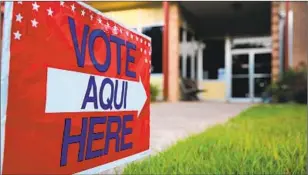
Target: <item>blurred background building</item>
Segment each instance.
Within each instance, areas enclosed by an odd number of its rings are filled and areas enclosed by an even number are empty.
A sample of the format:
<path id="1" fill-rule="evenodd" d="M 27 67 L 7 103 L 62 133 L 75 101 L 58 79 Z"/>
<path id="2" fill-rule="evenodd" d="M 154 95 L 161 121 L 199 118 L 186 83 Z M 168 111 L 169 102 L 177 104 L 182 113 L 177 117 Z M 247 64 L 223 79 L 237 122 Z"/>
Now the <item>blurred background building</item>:
<path id="1" fill-rule="evenodd" d="M 208 2 L 193 2 L 189 1 L 173 2 L 162 2 L 139 1 L 135 2 L 86 2 L 89 4 L 119 22 L 134 30 L 144 33 L 152 38 L 152 63 L 151 83 L 160 86 L 160 96 L 168 101 L 179 101 L 181 89 L 179 83 L 181 77 L 195 80 L 201 90 L 205 88 L 205 92 L 200 94 L 201 99 L 220 101 L 259 101 L 262 93 L 268 84 L 276 80 L 289 67 L 295 68 L 302 64 L 307 63 L 308 55 L 308 2 L 263 2 L 259 1 L 251 2 Z"/>
<path id="2" fill-rule="evenodd" d="M 90 4 L 112 18 L 124 24 L 134 30 L 144 33 L 152 38 L 152 61 L 153 71 L 151 77 L 151 83 L 159 85 L 167 101 L 178 101 L 180 95 L 179 77 L 184 77 L 196 80 L 199 87 L 206 90 L 200 97 L 207 100 L 232 101 L 259 101 L 262 93 L 268 84 L 275 80 L 289 67 L 296 67 L 303 63 L 307 63 L 308 55 L 308 2 L 196 2 L 181 2 L 90 2 Z M 163 35 L 168 39 L 163 43 Z"/>

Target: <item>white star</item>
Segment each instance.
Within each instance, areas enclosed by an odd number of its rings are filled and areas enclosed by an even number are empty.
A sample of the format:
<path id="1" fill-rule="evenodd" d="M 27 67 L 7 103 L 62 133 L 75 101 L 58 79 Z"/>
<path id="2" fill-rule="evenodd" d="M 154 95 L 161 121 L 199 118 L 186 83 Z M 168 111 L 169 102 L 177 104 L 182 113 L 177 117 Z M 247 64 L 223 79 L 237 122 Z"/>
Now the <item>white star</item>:
<path id="1" fill-rule="evenodd" d="M 113 28 L 115 34 L 116 32 L 117 34 L 118 29 L 115 25 Z"/>
<path id="2" fill-rule="evenodd" d="M 90 20 L 93 20 L 93 15 L 91 14 L 90 16 Z"/>
<path id="3" fill-rule="evenodd" d="M 37 23 L 36 19 L 33 19 L 32 21 L 31 19 L 32 27 L 37 27 L 38 21 Z"/>
<path id="4" fill-rule="evenodd" d="M 31 5 L 33 6 L 32 10 L 38 11 L 38 8 L 41 6 L 39 5 L 35 2 Z"/>
<path id="5" fill-rule="evenodd" d="M 136 35 L 136 41 L 140 40 L 139 39 Z"/>
<path id="6" fill-rule="evenodd" d="M 151 55 L 151 49 L 149 52 L 149 55 Z"/>
<path id="7" fill-rule="evenodd" d="M 148 51 L 144 50 L 144 53 L 147 54 L 147 52 Z"/>
<path id="8" fill-rule="evenodd" d="M 20 13 L 16 15 L 16 21 L 21 22 L 22 22 L 23 15 L 22 17 Z"/>
<path id="9" fill-rule="evenodd" d="M 150 43 L 148 43 L 148 47 L 150 47 Z"/>
<path id="10" fill-rule="evenodd" d="M 99 18 L 97 19 L 99 24 L 103 23 L 101 22 L 103 21 Z"/>
<path id="11" fill-rule="evenodd" d="M 108 22 L 107 23 L 106 25 L 108 29 L 110 26 Z"/>
<path id="12" fill-rule="evenodd" d="M 64 6 L 64 1 L 60 1 L 60 6 Z"/>
<path id="13" fill-rule="evenodd" d="M 145 63 L 149 62 L 147 61 L 149 60 L 145 59 Z"/>
<path id="14" fill-rule="evenodd" d="M 143 48 L 140 48 L 141 52 L 143 51 Z"/>
<path id="15" fill-rule="evenodd" d="M 143 39 L 141 38 L 140 42 L 143 43 Z"/>
<path id="16" fill-rule="evenodd" d="M 122 29 L 120 27 L 120 32 L 122 35 Z"/>
<path id="17" fill-rule="evenodd" d="M 133 39 L 133 35 L 132 34 L 130 35 L 131 39 Z"/>
<path id="18" fill-rule="evenodd" d="M 47 8 L 48 16 L 52 16 L 53 14 L 53 12 L 51 8 L 49 8 L 48 10 Z"/>
<path id="19" fill-rule="evenodd" d="M 85 15 L 85 11 L 83 9 L 81 12 L 82 17 L 83 16 Z"/>
<path id="20" fill-rule="evenodd" d="M 126 30 L 126 35 L 129 36 L 129 32 L 127 31 Z"/>
<path id="21" fill-rule="evenodd" d="M 74 13 L 76 6 L 75 8 L 74 4 L 71 5 L 71 9 Z"/>
<path id="22" fill-rule="evenodd" d="M 19 1 L 16 3 L 21 4 L 22 4 L 22 1 Z"/>
<path id="23" fill-rule="evenodd" d="M 13 33 L 14 35 L 14 39 L 20 40 L 21 35 L 19 31 Z"/>

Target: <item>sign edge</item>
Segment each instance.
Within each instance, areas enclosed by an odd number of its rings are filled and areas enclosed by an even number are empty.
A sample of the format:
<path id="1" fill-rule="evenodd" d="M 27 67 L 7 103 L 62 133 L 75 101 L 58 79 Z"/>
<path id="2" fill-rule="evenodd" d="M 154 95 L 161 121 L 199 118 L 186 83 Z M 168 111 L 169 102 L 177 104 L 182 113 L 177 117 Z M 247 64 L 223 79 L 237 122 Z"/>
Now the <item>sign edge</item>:
<path id="1" fill-rule="evenodd" d="M 150 149 L 143 151 L 133 155 L 116 160 L 112 162 L 106 163 L 108 164 L 99 165 L 99 166 L 88 169 L 74 174 L 75 175 L 79 175 L 94 174 L 101 173 L 104 171 L 112 169 L 117 167 L 121 165 L 127 164 L 145 157 L 150 155 L 151 151 Z"/>
<path id="2" fill-rule="evenodd" d="M 3 29 L 2 45 L 1 70 L 1 123 L 1 168 L 0 173 L 2 174 L 3 170 L 3 166 L 5 141 L 5 136 L 6 114 L 7 110 L 8 94 L 8 86 L 10 58 L 10 53 L 11 35 L 11 31 L 13 16 L 13 6 L 14 2 L 10 1 L 12 2 L 5 2 L 4 10 Z"/>
<path id="3" fill-rule="evenodd" d="M 144 34 L 134 30 L 129 29 L 124 25 L 116 20 L 109 16 L 107 16 L 102 12 L 96 9 L 88 4 L 85 3 L 80 1 L 77 1 L 77 3 L 81 5 L 86 8 L 87 8 L 100 15 L 103 16 L 103 17 L 113 21 L 120 25 L 121 27 L 125 28 L 134 33 L 142 36 L 143 37 L 144 37 L 150 41 L 151 43 L 151 37 L 148 36 Z"/>

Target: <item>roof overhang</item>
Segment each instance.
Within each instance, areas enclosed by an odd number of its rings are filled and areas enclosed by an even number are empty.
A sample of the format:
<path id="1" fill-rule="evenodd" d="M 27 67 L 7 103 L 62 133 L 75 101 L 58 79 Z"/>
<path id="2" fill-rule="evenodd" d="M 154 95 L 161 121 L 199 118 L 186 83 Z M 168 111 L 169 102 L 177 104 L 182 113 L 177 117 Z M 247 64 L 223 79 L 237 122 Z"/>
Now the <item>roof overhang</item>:
<path id="1" fill-rule="evenodd" d="M 88 4 L 99 10 L 103 12 L 115 11 L 131 9 L 138 8 L 151 7 L 160 5 L 161 7 L 161 2 L 149 1 L 121 1 L 123 2 L 115 1 L 100 1 L 102 2 L 97 1 L 98 2 L 94 1 L 90 2 L 87 2 L 87 5 Z"/>
<path id="2" fill-rule="evenodd" d="M 185 20 L 192 25 L 196 32 L 199 36 L 208 38 L 211 37 L 223 37 L 227 35 L 234 36 L 262 36 L 270 34 L 271 10 L 271 2 L 263 2 L 259 1 L 251 2 L 241 2 L 243 1 L 231 2 L 225 1 L 221 2 L 215 1 L 216 2 L 204 1 L 179 1 L 181 7 L 182 7 Z"/>

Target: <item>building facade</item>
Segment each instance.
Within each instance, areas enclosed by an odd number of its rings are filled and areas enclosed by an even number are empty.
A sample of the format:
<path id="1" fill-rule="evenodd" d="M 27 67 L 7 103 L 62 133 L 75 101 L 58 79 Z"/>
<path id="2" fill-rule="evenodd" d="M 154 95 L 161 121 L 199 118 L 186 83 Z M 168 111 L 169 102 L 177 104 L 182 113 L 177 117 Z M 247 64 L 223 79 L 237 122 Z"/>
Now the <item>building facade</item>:
<path id="1" fill-rule="evenodd" d="M 307 64 L 308 56 L 308 2 L 188 2 L 137 2 L 86 2 L 101 11 L 111 18 L 134 30 L 144 33 L 152 38 L 152 66 L 151 83 L 157 85 L 161 90 L 160 96 L 166 100 L 172 102 L 180 100 L 180 78 L 189 78 L 194 80 L 198 83 L 198 87 L 206 91 L 200 95 L 201 99 L 220 101 L 259 101 L 262 93 L 267 85 L 279 78 L 283 72 L 289 68 L 296 68 L 303 64 Z"/>

